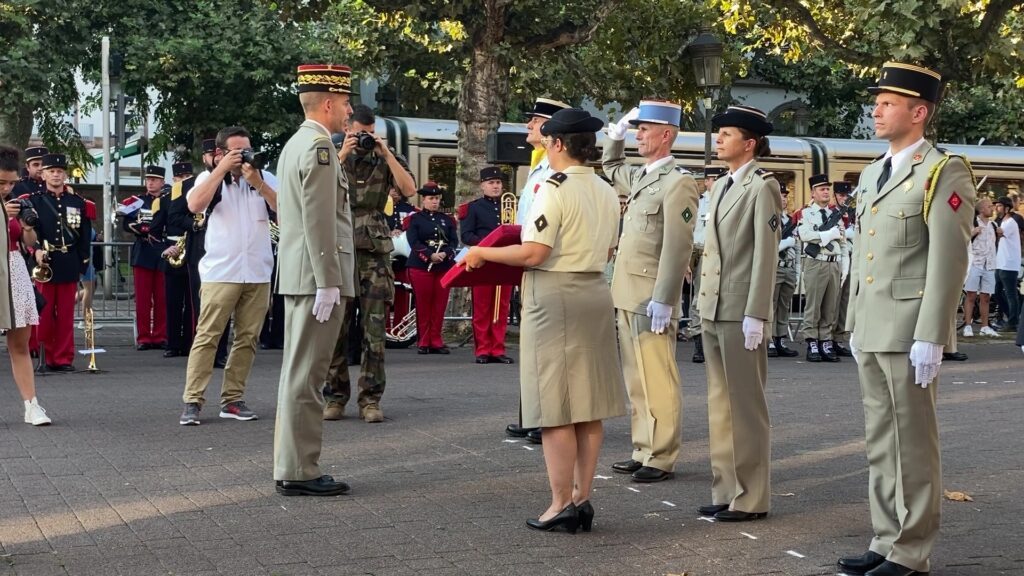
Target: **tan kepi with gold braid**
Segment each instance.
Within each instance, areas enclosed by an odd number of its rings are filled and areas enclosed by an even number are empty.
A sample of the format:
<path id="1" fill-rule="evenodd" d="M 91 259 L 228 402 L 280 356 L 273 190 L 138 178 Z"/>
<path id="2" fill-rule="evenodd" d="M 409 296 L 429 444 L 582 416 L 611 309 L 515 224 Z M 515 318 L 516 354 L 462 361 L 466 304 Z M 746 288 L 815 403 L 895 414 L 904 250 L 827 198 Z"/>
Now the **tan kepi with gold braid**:
<path id="1" fill-rule="evenodd" d="M 351 94 L 351 70 L 348 66 L 312 64 L 298 66 L 297 73 L 298 93 L 313 92 L 326 92 L 342 94 Z"/>

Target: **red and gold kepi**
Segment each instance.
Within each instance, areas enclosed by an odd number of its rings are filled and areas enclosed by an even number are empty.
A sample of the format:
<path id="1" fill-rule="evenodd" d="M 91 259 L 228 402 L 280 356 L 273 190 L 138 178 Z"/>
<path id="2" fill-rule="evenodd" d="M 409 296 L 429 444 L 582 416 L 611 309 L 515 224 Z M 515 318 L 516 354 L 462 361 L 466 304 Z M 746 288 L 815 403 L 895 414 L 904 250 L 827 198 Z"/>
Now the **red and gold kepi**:
<path id="1" fill-rule="evenodd" d="M 882 67 L 877 86 L 868 88 L 868 92 L 872 94 L 883 92 L 890 92 L 916 98 L 920 98 L 932 103 L 937 103 L 941 95 L 942 87 L 942 78 L 940 74 L 929 69 L 915 65 L 895 62 L 887 62 Z"/>
<path id="2" fill-rule="evenodd" d="M 325 92 L 343 94 L 351 94 L 351 68 L 343 65 L 323 64 L 298 65 L 297 73 L 298 93 L 311 92 Z"/>

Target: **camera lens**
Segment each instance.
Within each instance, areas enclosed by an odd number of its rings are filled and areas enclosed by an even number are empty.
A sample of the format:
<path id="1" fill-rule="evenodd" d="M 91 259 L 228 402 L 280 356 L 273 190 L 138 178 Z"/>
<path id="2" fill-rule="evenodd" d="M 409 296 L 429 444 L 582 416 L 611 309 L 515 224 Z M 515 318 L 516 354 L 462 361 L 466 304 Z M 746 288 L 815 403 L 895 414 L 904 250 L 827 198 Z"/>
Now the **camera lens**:
<path id="1" fill-rule="evenodd" d="M 376 145 L 376 141 L 373 135 L 367 132 L 363 131 L 356 134 L 358 147 L 363 150 L 372 151 Z"/>

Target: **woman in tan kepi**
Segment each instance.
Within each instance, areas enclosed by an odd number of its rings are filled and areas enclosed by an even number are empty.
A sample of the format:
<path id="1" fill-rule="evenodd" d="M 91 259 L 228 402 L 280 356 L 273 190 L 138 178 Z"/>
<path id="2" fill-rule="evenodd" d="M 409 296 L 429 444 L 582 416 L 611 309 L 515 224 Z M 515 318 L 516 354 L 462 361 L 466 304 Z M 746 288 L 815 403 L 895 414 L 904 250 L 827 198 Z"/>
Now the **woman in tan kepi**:
<path id="1" fill-rule="evenodd" d="M 530 528 L 541 530 L 563 529 L 574 534 L 579 526 L 589 532 L 595 512 L 588 499 L 603 435 L 602 419 L 625 414 L 624 391 L 618 359 L 612 298 L 603 271 L 617 242 L 619 209 L 615 190 L 583 163 L 598 159 L 595 134 L 604 124 L 581 109 L 560 110 L 541 127 L 542 141 L 554 172 L 540 189 L 523 224 L 522 245 L 495 248 L 473 247 L 465 257 L 467 271 L 481 267 L 488 261 L 527 268 L 524 276 L 520 371 L 524 427 L 542 427 L 545 460 L 552 494 L 551 506 L 537 518 L 526 521 Z"/>

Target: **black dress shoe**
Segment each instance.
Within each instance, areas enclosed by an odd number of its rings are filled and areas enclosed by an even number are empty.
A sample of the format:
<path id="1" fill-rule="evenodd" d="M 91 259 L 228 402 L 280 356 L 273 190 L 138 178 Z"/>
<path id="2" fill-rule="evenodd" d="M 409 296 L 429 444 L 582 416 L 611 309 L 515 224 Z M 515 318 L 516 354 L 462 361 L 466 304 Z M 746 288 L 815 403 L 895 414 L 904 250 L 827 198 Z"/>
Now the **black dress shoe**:
<path id="1" fill-rule="evenodd" d="M 528 433 L 535 429 L 531 428 L 524 428 L 514 423 L 507 425 L 505 431 L 507 436 L 518 438 L 522 438 L 526 437 Z"/>
<path id="2" fill-rule="evenodd" d="M 542 432 L 540 428 L 534 428 L 529 431 L 526 435 L 526 439 L 531 443 L 536 444 L 542 444 Z"/>
<path id="3" fill-rule="evenodd" d="M 943 360 L 952 361 L 965 361 L 969 358 L 965 353 L 959 352 L 943 352 Z"/>
<path id="4" fill-rule="evenodd" d="M 658 482 L 670 479 L 674 477 L 674 473 L 648 466 L 644 466 L 632 473 L 631 477 L 634 482 L 645 483 L 651 483 Z"/>
<path id="5" fill-rule="evenodd" d="M 774 340 L 768 342 L 767 349 L 767 357 L 772 358 L 778 357 L 778 351 Z"/>
<path id="6" fill-rule="evenodd" d="M 806 360 L 809 362 L 822 362 L 822 357 L 819 351 L 818 344 L 815 340 L 808 340 L 807 343 Z"/>
<path id="7" fill-rule="evenodd" d="M 821 357 L 824 362 L 840 362 L 840 359 L 832 347 L 832 342 L 828 340 L 819 341 L 821 352 Z"/>
<path id="8" fill-rule="evenodd" d="M 917 576 L 926 575 L 929 573 L 916 571 L 891 561 L 886 560 L 877 567 L 865 573 L 866 576 Z"/>
<path id="9" fill-rule="evenodd" d="M 832 346 L 837 356 L 842 357 L 852 357 L 852 353 L 848 348 L 844 346 L 838 341 L 833 341 Z"/>
<path id="10" fill-rule="evenodd" d="M 146 351 L 151 349 L 154 347 L 150 344 L 146 343 L 141 343 L 139 344 L 138 344 L 136 349 L 139 351 Z"/>
<path id="11" fill-rule="evenodd" d="M 885 557 L 873 551 L 868 551 L 864 554 L 859 556 L 840 558 L 837 563 L 840 571 L 853 576 L 859 576 L 879 566 L 885 561 Z"/>
<path id="12" fill-rule="evenodd" d="M 784 339 L 780 338 L 777 344 L 778 356 L 781 357 L 799 357 L 799 351 L 788 348 L 785 344 Z"/>
<path id="13" fill-rule="evenodd" d="M 163 354 L 164 359 L 165 358 L 172 358 L 177 357 L 183 355 L 182 353 L 176 350 L 166 350 Z"/>
<path id="14" fill-rule="evenodd" d="M 446 355 L 450 354 L 450 349 L 446 346 L 440 346 L 442 347 L 431 348 L 430 352 L 433 354 L 439 354 Z"/>
<path id="15" fill-rule="evenodd" d="M 712 517 L 716 514 L 722 511 L 728 510 L 730 504 L 713 504 L 709 505 L 704 505 L 699 507 L 698 511 L 701 516 Z"/>
<path id="16" fill-rule="evenodd" d="M 643 467 L 643 463 L 630 459 L 629 460 L 617 462 L 612 464 L 613 471 L 620 473 L 631 474 Z"/>
<path id="17" fill-rule="evenodd" d="M 60 365 L 47 365 L 47 370 L 55 372 L 73 372 L 76 370 L 72 364 L 62 364 Z"/>
<path id="18" fill-rule="evenodd" d="M 347 493 L 350 489 L 349 485 L 343 482 L 335 481 L 330 475 L 324 475 L 319 478 L 305 481 L 277 481 L 275 488 L 278 493 L 285 496 L 332 496 L 341 495 Z"/>
<path id="19" fill-rule="evenodd" d="M 428 347 L 420 346 L 422 347 L 418 347 L 418 349 L 417 353 L 422 355 L 429 354 L 431 353 L 431 349 Z"/>
<path id="20" fill-rule="evenodd" d="M 767 512 L 753 513 L 736 510 L 730 510 L 726 509 L 719 512 L 713 516 L 715 520 L 726 522 L 738 522 L 751 521 L 765 518 L 768 514 Z"/>
<path id="21" fill-rule="evenodd" d="M 496 356 L 491 356 L 490 359 L 492 363 L 510 364 L 514 364 L 514 359 L 505 355 L 500 355 Z"/>
<path id="22" fill-rule="evenodd" d="M 491 363 L 491 357 L 487 355 L 480 355 L 475 358 L 475 363 L 480 364 L 487 364 Z"/>
<path id="23" fill-rule="evenodd" d="M 220 358 L 215 358 L 214 364 L 214 368 L 217 368 L 222 369 L 226 367 L 227 361 L 226 359 Z"/>
<path id="24" fill-rule="evenodd" d="M 574 504 L 571 503 L 554 517 L 546 521 L 541 521 L 538 519 L 527 519 L 527 526 L 535 530 L 548 531 L 562 529 L 574 535 L 579 525 L 579 517 L 578 512 Z"/>

